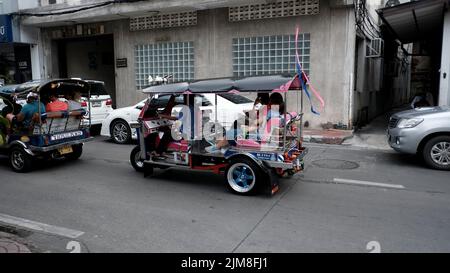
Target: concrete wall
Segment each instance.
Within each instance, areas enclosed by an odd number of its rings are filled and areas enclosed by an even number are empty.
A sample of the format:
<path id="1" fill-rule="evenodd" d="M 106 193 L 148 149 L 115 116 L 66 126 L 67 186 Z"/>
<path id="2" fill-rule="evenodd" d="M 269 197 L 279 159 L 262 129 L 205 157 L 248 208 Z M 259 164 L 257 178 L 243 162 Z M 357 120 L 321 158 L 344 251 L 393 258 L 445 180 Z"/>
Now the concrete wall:
<path id="1" fill-rule="evenodd" d="M 18 2 L 15 0 L 4 0 L 0 1 L 0 14 L 7 14 L 15 12 L 18 10 Z"/>
<path id="2" fill-rule="evenodd" d="M 311 33 L 311 58 L 310 67 L 311 79 L 315 87 L 325 99 L 326 105 L 320 116 L 313 116 L 309 110 L 310 106 L 306 99 L 304 103 L 305 121 L 309 121 L 312 127 L 318 128 L 323 123 L 331 122 L 335 124 L 340 123 L 347 125 L 352 123 L 353 117 L 352 105 L 353 97 L 353 82 L 355 50 L 355 30 L 354 13 L 351 6 L 344 7 L 330 8 L 328 0 L 321 1 L 320 15 L 292 17 L 232 23 L 228 21 L 228 8 L 199 10 L 197 26 L 129 32 L 129 20 L 125 19 L 105 23 L 105 34 L 113 33 L 115 58 L 128 58 L 128 68 L 115 68 L 116 98 L 117 107 L 132 105 L 143 98 L 142 94 L 136 90 L 135 79 L 134 45 L 155 43 L 162 40 L 173 42 L 184 41 L 194 41 L 195 61 L 195 78 L 231 77 L 233 73 L 232 68 L 232 38 L 272 35 L 285 35 L 294 34 L 296 25 L 301 26 L 301 32 Z M 43 74 L 49 77 L 59 76 L 57 49 L 51 37 L 51 29 L 43 29 L 42 35 Z M 288 101 L 288 111 L 299 111 L 300 106 L 294 100 L 298 96 L 294 95 Z M 318 101 L 314 99 L 314 105 L 319 106 Z"/>
<path id="3" fill-rule="evenodd" d="M 140 44 L 149 44 L 165 38 L 170 41 L 193 41 L 195 53 L 195 75 L 196 79 L 232 76 L 232 38 L 271 35 L 294 34 L 296 25 L 300 26 L 302 32 L 311 33 L 311 78 L 316 88 L 323 96 L 327 104 L 320 117 L 310 115 L 309 104 L 305 101 L 306 120 L 314 127 L 327 122 L 348 124 L 352 117 L 349 105 L 352 94 L 352 78 L 354 58 L 355 31 L 353 13 L 352 9 L 343 8 L 329 9 L 327 1 L 321 1 L 320 15 L 295 17 L 233 23 L 228 22 L 227 9 L 219 9 L 198 11 L 198 25 L 193 27 L 130 32 L 128 20 L 113 21 L 115 52 L 115 58 L 128 58 L 128 68 L 116 68 L 116 85 L 118 106 L 130 105 L 141 99 L 142 95 L 135 90 L 134 57 L 134 46 Z M 290 103 L 287 108 L 298 111 L 296 104 Z M 317 101 L 313 102 L 318 105 Z"/>

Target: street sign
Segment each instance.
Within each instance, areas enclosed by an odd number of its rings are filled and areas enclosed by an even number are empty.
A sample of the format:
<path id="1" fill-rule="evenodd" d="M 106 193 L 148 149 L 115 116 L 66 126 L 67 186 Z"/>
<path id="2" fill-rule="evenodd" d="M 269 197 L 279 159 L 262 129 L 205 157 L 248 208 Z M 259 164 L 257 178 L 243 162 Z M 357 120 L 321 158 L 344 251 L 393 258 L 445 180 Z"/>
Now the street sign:
<path id="1" fill-rule="evenodd" d="M 13 42 L 12 27 L 11 20 L 11 16 L 9 15 L 0 15 L 0 42 L 2 43 L 6 43 Z"/>
<path id="2" fill-rule="evenodd" d="M 127 67 L 127 58 L 120 58 L 116 59 L 116 67 L 119 68 Z"/>

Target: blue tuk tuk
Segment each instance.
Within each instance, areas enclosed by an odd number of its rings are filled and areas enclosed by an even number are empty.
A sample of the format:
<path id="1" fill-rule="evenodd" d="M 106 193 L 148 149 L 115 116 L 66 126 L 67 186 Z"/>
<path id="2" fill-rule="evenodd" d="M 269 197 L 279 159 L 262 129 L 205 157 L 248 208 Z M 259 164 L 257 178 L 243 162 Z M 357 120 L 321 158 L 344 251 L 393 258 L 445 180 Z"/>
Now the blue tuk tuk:
<path id="1" fill-rule="evenodd" d="M 71 160 L 78 159 L 82 154 L 84 143 L 93 139 L 90 134 L 89 125 L 83 125 L 82 121 L 86 116 L 87 109 L 81 107 L 58 111 L 46 112 L 42 102 L 47 102 L 50 95 L 65 101 L 69 93 L 80 92 L 89 93 L 89 84 L 85 81 L 74 79 L 56 79 L 44 81 L 32 81 L 17 85 L 9 85 L 0 87 L 1 112 L 0 119 L 0 153 L 8 156 L 12 170 L 18 172 L 28 172 L 32 170 L 34 159 L 46 159 L 65 158 Z M 37 99 L 38 109 L 27 123 L 16 118 L 20 112 L 20 108 L 25 107 L 26 101 L 30 94 L 34 94 Z"/>

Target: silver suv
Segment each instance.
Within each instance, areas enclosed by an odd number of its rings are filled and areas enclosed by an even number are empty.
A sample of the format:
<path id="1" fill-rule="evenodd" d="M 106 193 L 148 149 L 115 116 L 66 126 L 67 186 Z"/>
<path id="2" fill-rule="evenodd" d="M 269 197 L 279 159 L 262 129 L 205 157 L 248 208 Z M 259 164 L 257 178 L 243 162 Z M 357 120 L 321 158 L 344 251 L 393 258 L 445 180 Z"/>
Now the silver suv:
<path id="1" fill-rule="evenodd" d="M 388 141 L 391 147 L 395 150 L 402 153 L 415 154 L 422 156 L 427 165 L 433 168 L 443 170 L 450 170 L 450 106 L 440 106 L 438 107 L 432 107 L 418 108 L 397 113 L 391 116 L 388 127 Z"/>

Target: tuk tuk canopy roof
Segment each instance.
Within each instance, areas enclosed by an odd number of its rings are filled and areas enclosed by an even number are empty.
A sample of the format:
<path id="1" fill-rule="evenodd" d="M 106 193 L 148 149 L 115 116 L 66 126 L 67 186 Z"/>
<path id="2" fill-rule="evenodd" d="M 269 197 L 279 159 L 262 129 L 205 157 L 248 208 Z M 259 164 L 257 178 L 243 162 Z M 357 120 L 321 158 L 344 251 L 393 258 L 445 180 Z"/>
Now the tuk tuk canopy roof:
<path id="1" fill-rule="evenodd" d="M 158 94 L 171 93 L 175 94 L 188 93 L 226 93 L 235 91 L 242 92 L 273 92 L 271 91 L 285 92 L 289 90 L 299 90 L 301 86 L 297 75 L 292 77 L 277 75 L 275 76 L 266 76 L 248 77 L 240 79 L 225 78 L 205 80 L 201 80 L 190 82 L 184 82 L 169 84 L 151 86 L 142 90 L 143 93 L 152 94 Z"/>
<path id="2" fill-rule="evenodd" d="M 55 79 L 51 80 L 44 80 L 46 81 L 39 80 L 31 81 L 20 84 L 12 85 L 0 86 L 0 96 L 9 96 L 14 94 L 18 95 L 30 92 L 34 92 L 39 93 L 43 90 L 48 88 L 57 90 L 56 89 L 61 86 L 75 86 L 79 88 L 89 90 L 89 85 L 86 81 L 75 79 Z"/>

